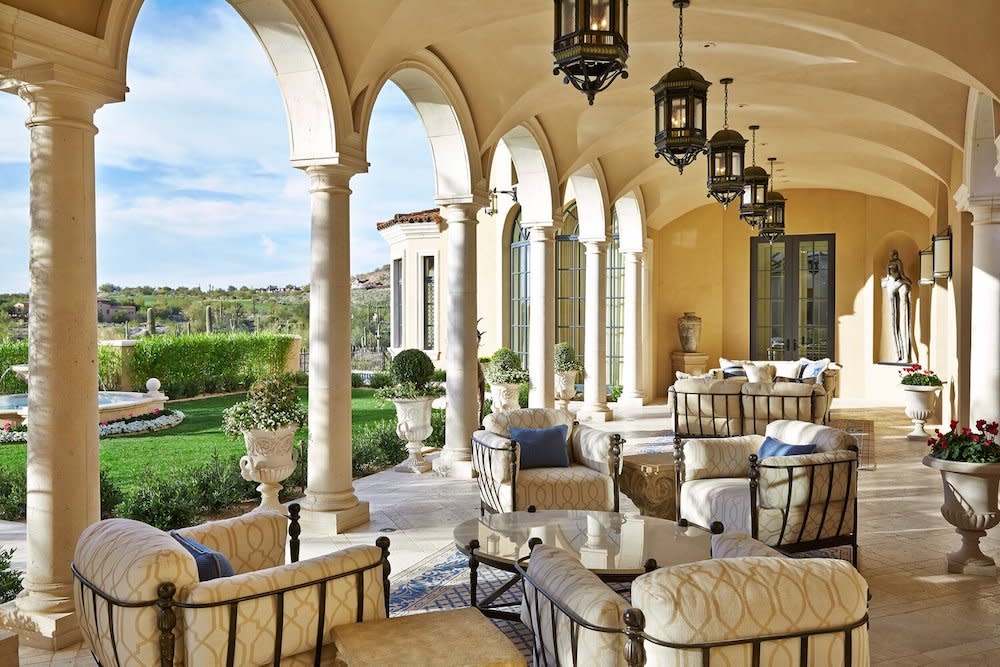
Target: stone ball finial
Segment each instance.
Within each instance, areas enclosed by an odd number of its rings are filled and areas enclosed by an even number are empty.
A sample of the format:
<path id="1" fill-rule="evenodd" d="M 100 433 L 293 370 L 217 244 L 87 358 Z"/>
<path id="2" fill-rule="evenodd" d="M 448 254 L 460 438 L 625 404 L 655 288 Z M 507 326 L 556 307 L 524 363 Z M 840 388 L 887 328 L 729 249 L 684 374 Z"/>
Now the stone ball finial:
<path id="1" fill-rule="evenodd" d="M 155 393 L 160 391 L 161 383 L 156 377 L 148 379 L 145 385 L 148 393 Z"/>

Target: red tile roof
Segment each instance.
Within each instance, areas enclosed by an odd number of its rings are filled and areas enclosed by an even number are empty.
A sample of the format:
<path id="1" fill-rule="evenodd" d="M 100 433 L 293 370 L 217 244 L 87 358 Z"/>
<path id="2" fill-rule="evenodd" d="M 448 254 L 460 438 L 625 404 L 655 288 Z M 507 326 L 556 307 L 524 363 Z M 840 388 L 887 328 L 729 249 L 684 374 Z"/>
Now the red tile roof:
<path id="1" fill-rule="evenodd" d="M 439 214 L 439 208 L 435 208 L 416 212 L 395 214 L 391 220 L 376 223 L 377 230 L 381 231 L 397 224 L 412 223 L 421 223 L 432 222 L 437 223 L 439 227 L 445 222 Z"/>

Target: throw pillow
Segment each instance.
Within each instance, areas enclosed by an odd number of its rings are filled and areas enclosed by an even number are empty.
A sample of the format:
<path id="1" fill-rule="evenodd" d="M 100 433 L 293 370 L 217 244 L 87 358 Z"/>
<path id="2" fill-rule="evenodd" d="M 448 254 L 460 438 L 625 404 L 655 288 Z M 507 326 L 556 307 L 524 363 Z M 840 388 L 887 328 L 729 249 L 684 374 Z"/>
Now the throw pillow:
<path id="1" fill-rule="evenodd" d="M 830 362 L 829 358 L 812 361 L 803 358 L 799 360 L 804 362 L 800 376 L 802 378 L 817 378 L 825 371 Z"/>
<path id="2" fill-rule="evenodd" d="M 774 383 L 776 374 L 776 370 L 775 366 L 768 364 L 758 365 L 750 363 L 744 363 L 742 367 L 750 383 Z"/>
<path id="3" fill-rule="evenodd" d="M 722 366 L 723 378 L 742 377 L 746 377 L 747 373 L 741 365 Z"/>
<path id="4" fill-rule="evenodd" d="M 677 380 L 690 379 L 713 379 L 714 376 L 711 372 L 702 374 L 691 374 L 681 371 L 676 371 L 675 374 Z"/>
<path id="5" fill-rule="evenodd" d="M 194 540 L 171 530 L 170 535 L 182 545 L 192 556 L 195 560 L 197 567 L 199 580 L 203 582 L 219 578 L 234 576 L 234 571 L 232 565 L 224 555 L 205 546 Z"/>
<path id="6" fill-rule="evenodd" d="M 517 442 L 520 446 L 520 462 L 519 467 L 523 469 L 549 467 L 569 467 L 570 463 L 566 441 L 568 429 L 564 423 L 553 427 L 537 429 L 511 427 L 509 430 L 511 439 Z"/>
<path id="7" fill-rule="evenodd" d="M 797 445 L 788 444 L 770 436 L 766 436 L 758 452 L 758 458 L 762 459 L 775 456 L 789 456 L 815 453 L 816 444 Z"/>

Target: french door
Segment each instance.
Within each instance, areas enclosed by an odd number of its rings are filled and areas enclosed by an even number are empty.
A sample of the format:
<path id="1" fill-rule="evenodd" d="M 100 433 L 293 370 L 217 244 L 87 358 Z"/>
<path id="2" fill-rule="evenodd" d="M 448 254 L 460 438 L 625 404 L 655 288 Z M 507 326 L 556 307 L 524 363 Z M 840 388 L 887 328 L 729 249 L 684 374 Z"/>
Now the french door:
<path id="1" fill-rule="evenodd" d="M 750 359 L 788 360 L 806 357 L 811 359 L 834 358 L 835 248 L 835 235 L 831 234 L 785 236 L 783 240 L 768 244 L 765 239 L 751 237 Z"/>

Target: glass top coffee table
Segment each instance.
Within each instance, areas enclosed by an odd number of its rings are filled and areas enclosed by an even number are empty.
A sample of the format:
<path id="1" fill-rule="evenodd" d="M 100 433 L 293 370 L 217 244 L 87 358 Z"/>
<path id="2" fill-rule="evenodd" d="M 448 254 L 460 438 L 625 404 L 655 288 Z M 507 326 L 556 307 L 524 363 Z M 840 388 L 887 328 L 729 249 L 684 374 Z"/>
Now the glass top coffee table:
<path id="1" fill-rule="evenodd" d="M 539 510 L 535 512 L 498 513 L 462 522 L 454 530 L 456 545 L 469 559 L 471 604 L 490 616 L 517 620 L 518 614 L 495 604 L 500 596 L 521 580 L 514 567 L 516 560 L 530 554 L 529 542 L 536 538 L 545 544 L 565 549 L 605 582 L 627 582 L 658 567 L 710 559 L 711 534 L 695 526 L 682 526 L 670 520 L 625 513 L 576 510 Z M 512 578 L 481 601 L 477 594 L 477 571 L 480 563 L 514 574 Z"/>

